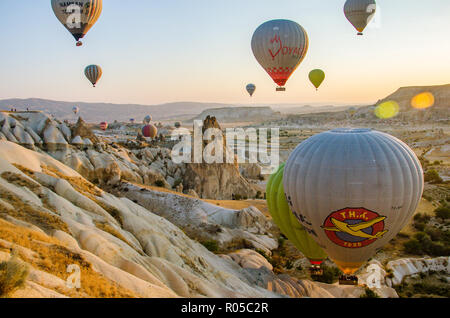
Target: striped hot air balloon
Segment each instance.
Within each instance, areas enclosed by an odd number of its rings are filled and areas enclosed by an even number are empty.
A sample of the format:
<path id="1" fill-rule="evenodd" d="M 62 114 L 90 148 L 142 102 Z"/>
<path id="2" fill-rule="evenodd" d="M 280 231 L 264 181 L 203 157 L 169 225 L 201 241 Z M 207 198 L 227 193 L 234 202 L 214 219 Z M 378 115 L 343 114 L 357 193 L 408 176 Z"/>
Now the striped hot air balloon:
<path id="1" fill-rule="evenodd" d="M 101 122 L 100 125 L 100 129 L 103 129 L 101 130 L 106 131 L 108 127 L 108 123 L 106 122 Z"/>
<path id="2" fill-rule="evenodd" d="M 157 135 L 158 130 L 157 130 L 156 126 L 149 124 L 150 125 L 145 125 L 142 129 L 142 134 L 144 137 L 151 138 L 155 138 Z"/>
<path id="3" fill-rule="evenodd" d="M 102 0 L 80 0 L 76 1 L 58 0 L 51 0 L 51 4 L 54 12 L 59 21 L 61 22 L 77 41 L 77 46 L 81 46 L 82 42 L 80 41 L 94 25 L 100 17 L 102 10 Z"/>
<path id="4" fill-rule="evenodd" d="M 93 87 L 96 87 L 97 82 L 98 82 L 102 75 L 102 70 L 100 66 L 96 65 L 90 65 L 85 68 L 85 75 L 88 79 L 93 85 Z"/>
<path id="5" fill-rule="evenodd" d="M 249 93 L 250 97 L 252 97 L 256 89 L 256 86 L 253 84 L 248 84 L 246 87 L 247 92 Z"/>
<path id="6" fill-rule="evenodd" d="M 298 67 L 305 57 L 308 49 L 309 43 L 308 37 L 306 31 L 298 23 L 288 20 L 272 20 L 262 24 L 256 29 L 251 42 L 253 52 L 257 60 L 278 86 L 277 91 L 285 91 L 284 87 L 288 79 Z"/>
<path id="7" fill-rule="evenodd" d="M 344 12 L 346 17 L 349 21 L 357 30 L 359 35 L 363 35 L 363 31 L 373 18 L 376 12 L 376 4 L 375 0 L 347 0 L 344 6 Z"/>
<path id="8" fill-rule="evenodd" d="M 351 275 L 356 271 L 373 255 L 397 235 L 401 229 L 409 223 L 420 201 L 424 186 L 424 179 L 421 164 L 414 152 L 404 143 L 398 139 L 387 134 L 369 129 L 337 129 L 313 136 L 300 144 L 290 155 L 284 171 L 284 190 L 292 211 L 303 226 L 307 229 L 318 244 L 346 275 Z"/>

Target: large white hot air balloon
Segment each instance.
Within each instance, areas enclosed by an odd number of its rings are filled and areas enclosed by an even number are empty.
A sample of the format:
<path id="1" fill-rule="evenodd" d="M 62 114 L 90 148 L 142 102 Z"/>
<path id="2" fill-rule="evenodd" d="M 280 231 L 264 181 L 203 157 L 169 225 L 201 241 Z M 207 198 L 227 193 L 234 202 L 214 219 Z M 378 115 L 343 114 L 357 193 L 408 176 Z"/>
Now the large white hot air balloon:
<path id="1" fill-rule="evenodd" d="M 93 85 L 94 88 L 101 77 L 102 75 L 102 70 L 100 66 L 96 65 L 90 65 L 85 68 L 85 75 L 88 79 Z"/>
<path id="2" fill-rule="evenodd" d="M 417 207 L 423 191 L 424 184 L 422 167 L 414 152 L 402 141 L 385 133 L 367 129 L 337 129 L 313 136 L 300 144 L 289 157 L 284 173 L 284 186 L 286 196 L 293 212 L 301 223 L 318 243 L 345 274 L 350 275 L 360 268 L 366 261 L 394 237 L 409 222 Z"/>
<path id="3" fill-rule="evenodd" d="M 296 22 L 288 20 L 272 20 L 262 24 L 256 29 L 251 42 L 253 52 L 257 60 L 278 86 L 277 91 L 284 91 L 286 82 L 304 59 L 308 50 L 309 42 L 306 31 Z"/>
<path id="4" fill-rule="evenodd" d="M 375 0 L 347 0 L 344 6 L 344 13 L 346 17 L 349 21 L 358 31 L 358 35 L 363 35 L 363 31 L 373 18 L 376 12 L 376 4 Z"/>
<path id="5" fill-rule="evenodd" d="M 80 0 L 76 1 L 58 0 L 51 0 L 52 8 L 57 18 L 61 22 L 77 41 L 77 46 L 81 46 L 82 42 L 80 41 L 94 25 L 100 17 L 102 10 L 102 0 Z"/>

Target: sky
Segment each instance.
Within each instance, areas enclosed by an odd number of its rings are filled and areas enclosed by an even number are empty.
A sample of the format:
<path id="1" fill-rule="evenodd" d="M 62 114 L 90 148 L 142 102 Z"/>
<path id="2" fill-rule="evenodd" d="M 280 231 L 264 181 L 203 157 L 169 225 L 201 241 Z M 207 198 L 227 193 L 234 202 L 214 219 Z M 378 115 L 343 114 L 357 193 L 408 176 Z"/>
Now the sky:
<path id="1" fill-rule="evenodd" d="M 84 39 L 83 47 L 76 47 L 74 39 L 55 17 L 49 0 L 0 0 L 2 38 L 0 54 L 0 98 L 40 98 L 69 101 L 153 104 L 186 101 L 246 104 L 363 104 L 374 103 L 404 86 L 437 85 L 450 83 L 450 0 L 377 0 L 378 8 L 376 17 L 368 27 L 363 37 L 356 36 L 356 31 L 343 14 L 344 0 L 167 0 L 104 0 L 102 16 Z M 252 35 L 258 26 L 268 20 L 280 18 L 293 20 L 303 26 L 309 36 L 310 46 L 306 58 L 288 82 L 284 93 L 275 92 L 276 86 L 254 57 L 250 45 Z M 99 64 L 103 70 L 103 76 L 95 90 L 84 76 L 84 67 L 90 64 Z M 326 79 L 317 93 L 308 80 L 309 70 L 320 68 L 326 72 Z M 249 82 L 257 85 L 255 96 L 251 99 L 244 89 Z"/>

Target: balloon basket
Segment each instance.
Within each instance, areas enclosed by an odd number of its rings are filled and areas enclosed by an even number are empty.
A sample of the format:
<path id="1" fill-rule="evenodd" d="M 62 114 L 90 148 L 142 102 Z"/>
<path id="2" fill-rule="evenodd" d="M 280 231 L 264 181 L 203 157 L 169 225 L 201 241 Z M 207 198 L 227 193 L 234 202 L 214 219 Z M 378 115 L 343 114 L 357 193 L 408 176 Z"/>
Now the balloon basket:
<path id="1" fill-rule="evenodd" d="M 277 87 L 276 90 L 278 92 L 285 92 L 286 90 L 286 88 L 284 87 Z"/>
<path id="2" fill-rule="evenodd" d="M 357 276 L 349 275 L 341 275 L 339 279 L 339 285 L 343 285 L 356 286 L 358 285 L 358 278 Z"/>
<path id="3" fill-rule="evenodd" d="M 80 41 L 79 40 L 76 44 L 77 47 L 79 47 L 83 45 L 84 44 Z"/>
<path id="4" fill-rule="evenodd" d="M 313 276 L 323 276 L 323 269 L 319 266 L 321 265 L 312 265 L 309 269 L 310 275 Z"/>

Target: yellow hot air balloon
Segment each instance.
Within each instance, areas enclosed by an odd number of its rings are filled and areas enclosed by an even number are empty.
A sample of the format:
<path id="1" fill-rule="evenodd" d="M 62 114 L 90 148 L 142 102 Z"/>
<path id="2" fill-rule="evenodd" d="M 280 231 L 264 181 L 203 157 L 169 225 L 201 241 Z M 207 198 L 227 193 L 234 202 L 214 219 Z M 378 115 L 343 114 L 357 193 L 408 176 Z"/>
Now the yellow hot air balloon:
<path id="1" fill-rule="evenodd" d="M 375 14 L 376 10 L 376 4 L 375 0 L 347 0 L 344 7 L 344 12 L 346 17 L 349 21 L 357 30 L 359 35 L 363 35 L 363 31 L 370 22 Z"/>
<path id="2" fill-rule="evenodd" d="M 284 164 L 279 167 L 278 171 L 271 176 L 267 184 L 266 193 L 267 202 L 271 216 L 281 231 L 297 248 L 301 252 L 307 257 L 313 266 L 318 266 L 328 257 L 325 253 L 310 236 L 304 227 L 300 223 L 290 209 L 287 201 L 285 195 L 283 183 L 283 176 L 285 164 Z"/>
<path id="3" fill-rule="evenodd" d="M 319 69 L 314 69 L 316 70 L 312 70 L 309 74 L 309 78 L 311 82 L 315 87 L 316 89 L 317 90 L 323 82 L 325 78 L 325 72 Z"/>
<path id="4" fill-rule="evenodd" d="M 100 17 L 102 10 L 102 0 L 80 0 L 76 1 L 58 0 L 52 0 L 51 4 L 54 12 L 59 21 L 61 22 L 77 41 L 77 46 L 81 46 L 82 42 L 80 41 L 94 25 Z"/>

